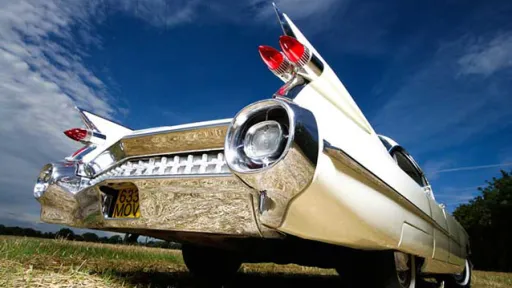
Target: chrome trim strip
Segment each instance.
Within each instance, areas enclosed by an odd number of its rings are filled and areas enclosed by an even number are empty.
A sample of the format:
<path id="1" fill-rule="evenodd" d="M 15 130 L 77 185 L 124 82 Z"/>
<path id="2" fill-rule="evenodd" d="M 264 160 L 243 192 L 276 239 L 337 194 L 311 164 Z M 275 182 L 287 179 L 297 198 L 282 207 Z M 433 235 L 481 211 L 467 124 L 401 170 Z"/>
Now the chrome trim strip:
<path id="1" fill-rule="evenodd" d="M 284 15 L 277 6 L 274 2 L 272 4 L 280 25 L 282 29 L 284 34 L 292 37 L 296 38 L 294 33 Z"/>
<path id="2" fill-rule="evenodd" d="M 94 125 L 84 113 L 85 112 L 90 112 L 75 106 L 75 109 L 78 111 L 79 115 L 79 116 L 86 127 L 96 132 L 100 133 L 99 129 Z"/>
<path id="3" fill-rule="evenodd" d="M 121 181 L 148 179 L 178 179 L 197 178 L 201 178 L 224 177 L 231 177 L 233 173 L 221 173 L 217 174 L 190 174 L 168 175 L 152 175 L 144 177 L 144 175 L 134 176 L 114 177 L 106 179 L 102 181 Z M 97 182 L 100 183 L 102 182 Z"/>
<path id="4" fill-rule="evenodd" d="M 127 137 L 120 140 L 120 144 L 125 156 L 141 156 L 159 154 L 166 154 L 185 153 L 191 151 L 195 151 L 209 149 L 222 149 L 228 125 L 215 125 L 205 127 L 193 128 L 150 134 Z"/>
<path id="5" fill-rule="evenodd" d="M 106 140 L 107 136 L 106 138 L 106 135 L 92 131 L 91 136 L 94 137 L 104 140 Z"/>
<path id="6" fill-rule="evenodd" d="M 143 136 L 149 136 L 166 133 L 177 132 L 192 130 L 205 128 L 229 126 L 233 118 L 224 119 L 216 120 L 217 122 L 208 124 L 195 126 L 189 126 L 188 124 L 165 127 L 162 127 L 162 130 L 147 129 L 147 132 L 143 130 L 135 131 L 137 133 L 127 135 L 122 139 L 137 138 Z M 203 122 L 199 122 L 197 123 L 190 123 L 193 124 L 199 124 Z M 204 121 L 207 122 L 213 122 L 211 121 Z M 179 127 L 184 126 L 186 127 Z"/>
<path id="7" fill-rule="evenodd" d="M 372 180 L 373 183 L 384 188 L 385 191 L 390 192 L 387 195 L 393 198 L 398 203 L 399 203 L 409 210 L 420 216 L 423 219 L 441 231 L 449 237 L 453 239 L 450 235 L 450 233 L 441 226 L 429 215 L 400 193 L 375 174 L 345 152 L 341 149 L 332 145 L 326 140 L 324 140 L 324 151 L 329 157 L 338 161 L 352 168 L 352 169 L 365 175 L 367 179 Z"/>
<path id="8" fill-rule="evenodd" d="M 295 66 L 298 66 L 297 73 L 302 75 L 307 78 L 313 79 L 321 75 L 324 70 L 324 63 L 305 45 L 306 52 L 300 60 Z M 284 15 L 273 1 L 273 6 L 279 23 L 282 29 L 284 35 L 291 36 L 289 37 L 297 38 L 290 24 Z"/>

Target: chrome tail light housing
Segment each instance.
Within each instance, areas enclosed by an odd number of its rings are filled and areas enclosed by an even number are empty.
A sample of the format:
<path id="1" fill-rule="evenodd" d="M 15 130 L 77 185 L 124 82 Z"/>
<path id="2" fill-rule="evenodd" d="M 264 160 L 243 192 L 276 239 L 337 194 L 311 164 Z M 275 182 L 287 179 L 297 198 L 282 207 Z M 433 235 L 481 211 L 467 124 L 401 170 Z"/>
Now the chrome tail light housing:
<path id="1" fill-rule="evenodd" d="M 260 218 L 263 224 L 275 228 L 280 226 L 289 201 L 307 187 L 313 179 L 320 151 L 318 130 L 316 120 L 312 112 L 297 105 L 287 99 L 277 98 L 257 102 L 245 107 L 234 117 L 230 126 L 227 131 L 224 150 L 227 164 L 231 171 L 250 187 L 260 192 Z M 253 144 L 257 147 L 247 147 Z"/>

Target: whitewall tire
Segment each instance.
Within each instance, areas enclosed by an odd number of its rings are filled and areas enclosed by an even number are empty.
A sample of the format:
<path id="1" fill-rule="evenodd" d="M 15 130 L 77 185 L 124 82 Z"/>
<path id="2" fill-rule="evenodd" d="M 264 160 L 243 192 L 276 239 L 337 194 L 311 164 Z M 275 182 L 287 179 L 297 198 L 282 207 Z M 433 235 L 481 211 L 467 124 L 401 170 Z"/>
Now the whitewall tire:
<path id="1" fill-rule="evenodd" d="M 452 275 L 449 276 L 444 279 L 444 288 L 470 288 L 471 286 L 472 269 L 472 265 L 470 261 L 466 259 L 465 267 L 464 271 L 460 274 Z"/>

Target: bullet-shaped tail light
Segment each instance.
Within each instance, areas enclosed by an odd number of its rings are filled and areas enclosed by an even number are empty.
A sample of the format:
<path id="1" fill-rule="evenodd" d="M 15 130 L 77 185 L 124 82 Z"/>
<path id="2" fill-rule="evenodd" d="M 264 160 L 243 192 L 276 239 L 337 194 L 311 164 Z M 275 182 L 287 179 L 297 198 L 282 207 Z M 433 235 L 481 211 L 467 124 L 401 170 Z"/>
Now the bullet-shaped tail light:
<path id="1" fill-rule="evenodd" d="M 313 79 L 316 77 L 321 75 L 324 69 L 324 66 L 321 60 L 305 45 L 300 42 L 295 38 L 287 35 L 282 35 L 279 40 L 280 45 L 287 59 L 297 67 L 297 73 L 309 79 Z"/>
<path id="2" fill-rule="evenodd" d="M 106 141 L 106 136 L 100 133 L 95 132 L 89 129 L 81 128 L 73 128 L 65 131 L 64 130 L 64 134 L 73 140 L 87 144 L 93 143 L 97 144 L 101 144 L 105 139 Z"/>
<path id="3" fill-rule="evenodd" d="M 90 139 L 91 135 L 92 134 L 90 130 L 82 128 L 74 128 L 64 131 L 65 132 L 63 133 L 71 139 L 80 142 L 86 142 Z"/>
<path id="4" fill-rule="evenodd" d="M 300 67 L 306 65 L 310 60 L 312 55 L 310 51 L 307 47 L 291 36 L 284 35 L 280 37 L 279 41 L 281 48 L 288 59 L 293 63 Z"/>
<path id="5" fill-rule="evenodd" d="M 277 76 L 283 80 L 286 81 L 291 78 L 292 70 L 293 72 L 293 67 L 283 54 L 283 53 L 272 47 L 263 45 L 258 47 L 259 53 L 262 59 L 269 69 Z"/>

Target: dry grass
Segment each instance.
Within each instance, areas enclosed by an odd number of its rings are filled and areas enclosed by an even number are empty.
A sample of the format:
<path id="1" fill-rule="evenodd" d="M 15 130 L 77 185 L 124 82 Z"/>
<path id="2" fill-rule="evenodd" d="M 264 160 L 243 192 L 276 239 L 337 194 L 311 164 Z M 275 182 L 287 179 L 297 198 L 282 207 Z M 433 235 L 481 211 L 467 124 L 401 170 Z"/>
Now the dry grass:
<path id="1" fill-rule="evenodd" d="M 130 246 L 38 239 L 0 236 L 0 287 L 197 287 L 197 283 L 189 274 L 183 263 L 180 251 Z M 237 276 L 226 287 L 343 287 L 335 271 L 331 269 L 322 269 L 292 265 L 279 265 L 267 264 L 244 264 Z M 474 288 L 500 287 L 512 287 L 512 274 L 476 271 L 473 278 Z"/>
<path id="2" fill-rule="evenodd" d="M 481 271 L 475 271 L 474 275 L 472 280 L 475 288 L 489 288 L 493 287 L 498 288 L 512 287 L 512 273 L 487 272 Z"/>

